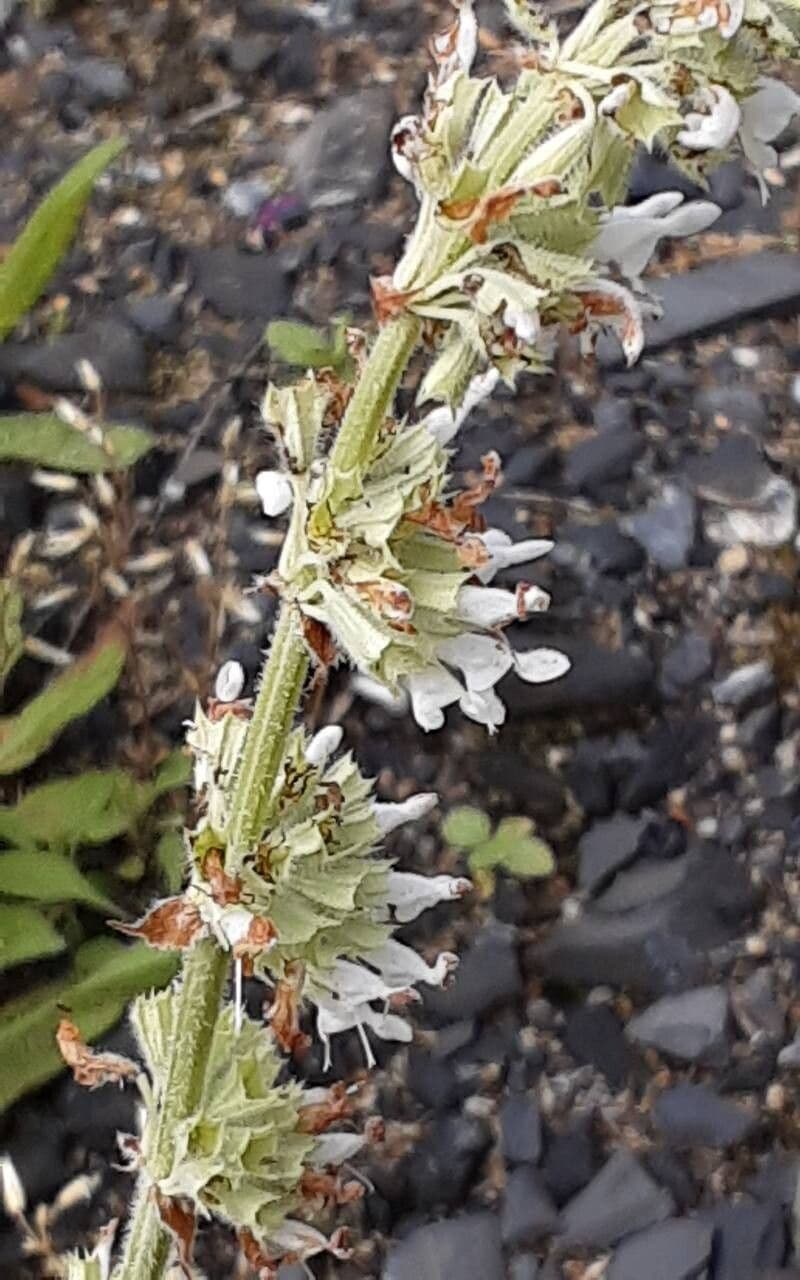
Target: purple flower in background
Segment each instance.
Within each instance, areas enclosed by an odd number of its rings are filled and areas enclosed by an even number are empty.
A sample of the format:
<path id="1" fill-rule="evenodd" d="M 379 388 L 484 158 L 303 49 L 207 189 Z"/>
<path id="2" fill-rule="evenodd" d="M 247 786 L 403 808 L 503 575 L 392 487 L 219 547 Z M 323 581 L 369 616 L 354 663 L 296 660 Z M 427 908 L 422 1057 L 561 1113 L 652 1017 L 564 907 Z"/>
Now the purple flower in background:
<path id="1" fill-rule="evenodd" d="M 268 199 L 262 204 L 256 216 L 254 226 L 267 240 L 283 231 L 302 225 L 308 217 L 308 207 L 302 196 L 294 192 L 287 192 Z"/>

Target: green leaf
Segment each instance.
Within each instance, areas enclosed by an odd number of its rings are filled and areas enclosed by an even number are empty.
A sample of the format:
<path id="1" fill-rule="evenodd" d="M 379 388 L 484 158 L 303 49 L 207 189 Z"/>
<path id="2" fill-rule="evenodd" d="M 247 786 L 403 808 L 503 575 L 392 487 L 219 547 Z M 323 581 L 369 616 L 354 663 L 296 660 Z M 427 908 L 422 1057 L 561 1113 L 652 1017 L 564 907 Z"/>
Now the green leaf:
<path id="1" fill-rule="evenodd" d="M 111 623 L 101 634 L 94 646 L 71 667 L 58 676 L 17 714 L 0 719 L 0 776 L 15 773 L 41 756 L 69 723 L 88 712 L 114 688 L 123 669 L 127 650 L 125 634 L 121 624 Z"/>
<path id="2" fill-rule="evenodd" d="M 77 225 L 98 177 L 121 152 L 125 144 L 118 139 L 98 145 L 75 164 L 40 204 L 28 221 L 0 267 L 0 341 L 4 338 L 26 312 L 35 304 L 72 241 Z"/>
<path id="3" fill-rule="evenodd" d="M 119 1020 L 132 998 L 143 991 L 165 986 L 175 975 L 179 961 L 173 954 L 153 950 L 143 943 L 129 945 L 107 938 L 99 938 L 84 944 L 76 953 L 72 975 L 64 981 L 52 983 L 5 1006 L 0 1027 L 0 1111 L 26 1092 L 39 1086 L 64 1068 L 55 1043 L 55 1032 L 66 1010 L 88 1042 L 108 1031 Z M 33 917 L 39 914 L 26 907 L 0 908 L 0 912 L 28 910 Z"/>
<path id="4" fill-rule="evenodd" d="M 175 830 L 164 832 L 158 840 L 154 853 L 155 861 L 163 887 L 168 895 L 175 895 L 181 891 L 186 870 L 186 851 L 182 832 Z"/>
<path id="5" fill-rule="evenodd" d="M 522 879 L 543 877 L 552 873 L 555 865 L 552 849 L 543 841 L 533 835 L 534 826 L 530 819 L 523 817 L 510 817 L 502 820 L 492 837 L 469 853 L 469 865 L 472 870 L 481 870 L 501 867 L 509 873 Z"/>
<path id="6" fill-rule="evenodd" d="M 23 634 L 21 626 L 23 599 L 19 589 L 9 580 L 0 579 L 0 693 L 2 693 L 5 681 L 21 655 L 23 650 Z"/>
<path id="7" fill-rule="evenodd" d="M 452 810 L 445 819 L 442 829 L 443 836 L 448 843 L 463 848 L 470 849 L 486 841 L 490 837 L 491 827 L 488 816 L 478 808 L 469 806 L 461 806 Z"/>
<path id="8" fill-rule="evenodd" d="M 270 323 L 265 332 L 266 341 L 278 359 L 289 365 L 306 369 L 332 368 L 342 372 L 351 366 L 346 344 L 347 320 L 341 319 L 334 322 L 331 333 L 299 322 L 277 320 Z"/>
<path id="9" fill-rule="evenodd" d="M 152 786 L 154 796 L 157 797 L 182 788 L 188 785 L 192 779 L 193 764 L 192 757 L 181 749 L 177 749 L 162 761 L 157 770 Z"/>
<path id="10" fill-rule="evenodd" d="M 29 790 L 13 809 L 0 810 L 0 835 L 12 840 L 21 829 L 25 834 L 27 843 L 32 842 L 75 849 L 83 845 L 100 845 L 130 830 L 150 805 L 153 795 L 152 786 L 138 783 L 123 770 L 101 771 L 92 770 L 74 778 L 55 780 Z"/>
<path id="11" fill-rule="evenodd" d="M 117 915 L 121 912 L 111 900 L 99 892 L 70 860 L 61 854 L 43 851 L 16 850 L 0 854 L 0 893 L 10 897 L 30 899 L 46 904 L 72 902 L 81 903 L 101 912 Z"/>
<path id="12" fill-rule="evenodd" d="M 22 904 L 0 904 L 0 971 L 28 961 L 54 955 L 65 949 L 65 943 L 44 914 L 32 907 Z M 0 1030 L 0 1040 L 3 1034 Z"/>
<path id="13" fill-rule="evenodd" d="M 94 474 L 125 469 L 133 465 L 154 446 L 155 439 L 152 433 L 140 427 L 116 425 L 102 427 L 104 445 L 96 444 L 84 433 L 50 412 L 0 416 L 0 461 L 25 462 L 59 471 L 80 474 Z"/>

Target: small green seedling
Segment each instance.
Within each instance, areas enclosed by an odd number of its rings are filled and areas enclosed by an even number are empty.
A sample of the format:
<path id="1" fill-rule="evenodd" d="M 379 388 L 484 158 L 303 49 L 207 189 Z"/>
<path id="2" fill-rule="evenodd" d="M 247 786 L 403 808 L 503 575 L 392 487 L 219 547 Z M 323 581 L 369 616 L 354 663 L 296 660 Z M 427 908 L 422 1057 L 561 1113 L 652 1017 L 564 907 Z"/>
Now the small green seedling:
<path id="1" fill-rule="evenodd" d="M 547 843 L 535 835 L 535 825 L 531 819 L 523 816 L 504 817 L 493 832 L 489 816 L 479 809 L 471 806 L 460 806 L 450 811 L 443 825 L 443 835 L 448 843 L 464 850 L 472 876 L 482 895 L 487 898 L 494 891 L 496 870 L 500 869 L 519 879 L 538 879 L 551 875 L 555 867 L 553 851 Z"/>

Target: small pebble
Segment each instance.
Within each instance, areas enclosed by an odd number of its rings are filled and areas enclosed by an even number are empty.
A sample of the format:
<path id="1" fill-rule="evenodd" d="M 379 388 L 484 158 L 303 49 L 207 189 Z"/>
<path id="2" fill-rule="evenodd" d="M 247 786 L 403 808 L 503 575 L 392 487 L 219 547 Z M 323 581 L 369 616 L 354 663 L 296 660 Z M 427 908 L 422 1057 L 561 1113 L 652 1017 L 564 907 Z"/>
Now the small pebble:
<path id="1" fill-rule="evenodd" d="M 740 544 L 723 549 L 717 559 L 717 567 L 721 573 L 727 576 L 735 576 L 741 574 L 749 567 L 750 557 L 748 548 Z"/>

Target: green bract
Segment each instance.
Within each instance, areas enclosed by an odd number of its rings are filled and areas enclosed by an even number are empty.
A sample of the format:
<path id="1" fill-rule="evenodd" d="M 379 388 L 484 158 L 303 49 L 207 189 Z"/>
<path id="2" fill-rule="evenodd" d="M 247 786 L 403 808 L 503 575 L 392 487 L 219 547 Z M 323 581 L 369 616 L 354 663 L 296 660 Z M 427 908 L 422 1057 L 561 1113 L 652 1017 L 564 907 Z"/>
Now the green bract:
<path id="1" fill-rule="evenodd" d="M 305 1158 L 314 1150 L 315 1138 L 299 1131 L 299 1113 L 304 1100 L 301 1085 L 276 1083 L 282 1064 L 262 1026 L 245 1017 L 237 1033 L 233 1010 L 229 1005 L 217 1020 L 206 1071 L 203 1093 L 195 1113 L 183 1121 L 177 1129 L 173 1167 L 157 1184 L 164 1195 L 188 1197 L 200 1212 L 212 1212 L 240 1228 L 248 1228 L 262 1239 L 277 1229 L 297 1205 Z M 132 1021 L 150 1073 L 156 1103 L 163 1091 L 170 1054 L 174 1047 L 177 998 L 174 990 L 139 998 L 132 1008 Z M 145 1167 L 154 1135 L 147 1128 L 142 1136 L 142 1156 Z M 149 1107 L 151 1120 L 157 1111 Z"/>

